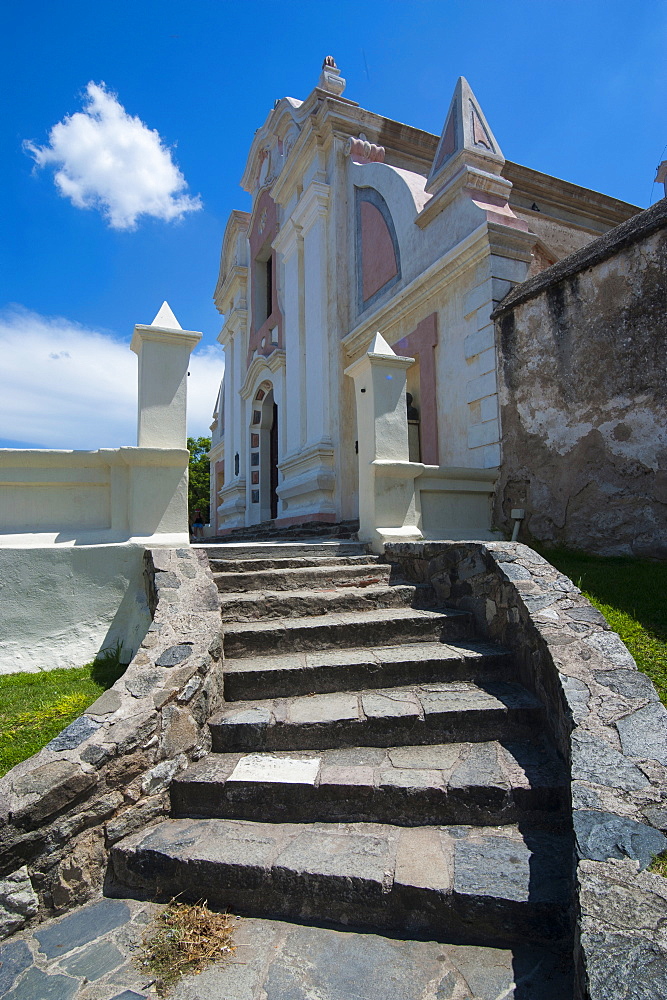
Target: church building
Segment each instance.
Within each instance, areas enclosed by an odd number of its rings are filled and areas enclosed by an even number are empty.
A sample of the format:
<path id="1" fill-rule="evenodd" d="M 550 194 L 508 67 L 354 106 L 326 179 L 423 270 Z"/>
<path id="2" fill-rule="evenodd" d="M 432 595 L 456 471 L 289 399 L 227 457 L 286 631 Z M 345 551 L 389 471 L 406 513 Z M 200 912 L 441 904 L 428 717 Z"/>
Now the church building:
<path id="1" fill-rule="evenodd" d="M 218 339 L 225 349 L 225 372 L 214 414 L 211 454 L 211 523 L 214 534 L 271 520 L 278 526 L 357 519 L 370 491 L 377 490 L 376 517 L 394 522 L 399 537 L 489 537 L 493 494 L 503 456 L 497 393 L 497 354 L 491 313 L 510 289 L 633 216 L 638 208 L 507 160 L 466 79 L 458 79 L 440 137 L 377 115 L 344 96 L 345 81 L 331 56 L 326 58 L 317 86 L 306 99 L 280 98 L 254 137 L 241 183 L 252 196 L 252 212 L 232 211 L 224 235 L 215 302 L 225 321 Z"/>

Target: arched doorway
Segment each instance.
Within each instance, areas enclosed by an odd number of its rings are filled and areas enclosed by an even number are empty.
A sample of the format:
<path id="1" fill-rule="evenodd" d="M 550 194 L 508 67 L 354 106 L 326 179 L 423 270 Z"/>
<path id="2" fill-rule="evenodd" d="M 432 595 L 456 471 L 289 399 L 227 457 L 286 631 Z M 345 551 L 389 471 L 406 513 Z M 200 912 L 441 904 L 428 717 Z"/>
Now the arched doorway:
<path id="1" fill-rule="evenodd" d="M 278 478 L 278 409 L 274 400 L 273 385 L 266 381 L 261 383 L 254 396 L 250 432 L 251 505 L 257 513 L 251 518 L 254 523 L 276 518 L 278 511 L 278 498 L 277 494 Z"/>

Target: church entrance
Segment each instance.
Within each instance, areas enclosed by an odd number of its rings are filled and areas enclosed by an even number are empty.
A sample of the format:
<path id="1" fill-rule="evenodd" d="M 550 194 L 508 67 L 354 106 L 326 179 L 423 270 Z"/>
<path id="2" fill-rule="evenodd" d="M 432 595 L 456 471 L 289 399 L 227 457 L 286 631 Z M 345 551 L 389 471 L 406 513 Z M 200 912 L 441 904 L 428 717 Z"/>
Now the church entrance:
<path id="1" fill-rule="evenodd" d="M 250 434 L 251 503 L 251 524 L 277 518 L 278 510 L 278 407 L 274 400 L 273 388 L 270 382 L 266 381 L 259 386 L 254 398 Z"/>

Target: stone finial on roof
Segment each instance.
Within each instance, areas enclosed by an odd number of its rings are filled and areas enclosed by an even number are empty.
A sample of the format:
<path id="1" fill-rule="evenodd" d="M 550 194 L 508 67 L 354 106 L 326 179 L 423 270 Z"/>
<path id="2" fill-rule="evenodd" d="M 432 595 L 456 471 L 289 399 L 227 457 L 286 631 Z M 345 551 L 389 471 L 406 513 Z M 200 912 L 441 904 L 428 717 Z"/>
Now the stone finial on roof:
<path id="1" fill-rule="evenodd" d="M 344 91 L 346 84 L 345 79 L 341 77 L 340 71 L 335 62 L 333 56 L 326 56 L 323 62 L 322 69 L 318 83 L 318 88 L 339 97 Z"/>
<path id="2" fill-rule="evenodd" d="M 663 160 L 658 166 L 655 180 L 656 183 L 663 183 L 664 187 L 665 197 L 667 197 L 667 160 Z"/>
<path id="3" fill-rule="evenodd" d="M 439 186 L 440 176 L 447 164 L 462 150 L 472 152 L 491 162 L 504 164 L 504 157 L 477 100 L 465 78 L 459 76 L 450 105 L 425 190 L 432 191 Z"/>

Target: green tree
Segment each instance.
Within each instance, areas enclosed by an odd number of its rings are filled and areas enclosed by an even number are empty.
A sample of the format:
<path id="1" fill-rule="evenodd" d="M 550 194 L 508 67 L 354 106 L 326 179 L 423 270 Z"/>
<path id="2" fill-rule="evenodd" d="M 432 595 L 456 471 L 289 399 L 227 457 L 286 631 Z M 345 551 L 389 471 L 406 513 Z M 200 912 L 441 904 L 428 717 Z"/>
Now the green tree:
<path id="1" fill-rule="evenodd" d="M 190 453 L 189 468 L 188 502 L 189 516 L 189 521 L 192 525 L 197 509 L 201 513 L 204 523 L 208 523 L 209 519 L 210 491 L 210 468 L 208 455 L 211 445 L 211 439 L 207 437 L 187 438 L 187 446 Z"/>

